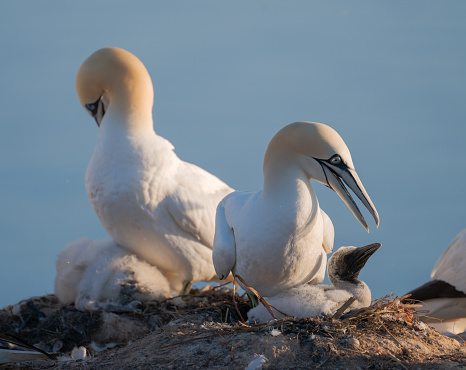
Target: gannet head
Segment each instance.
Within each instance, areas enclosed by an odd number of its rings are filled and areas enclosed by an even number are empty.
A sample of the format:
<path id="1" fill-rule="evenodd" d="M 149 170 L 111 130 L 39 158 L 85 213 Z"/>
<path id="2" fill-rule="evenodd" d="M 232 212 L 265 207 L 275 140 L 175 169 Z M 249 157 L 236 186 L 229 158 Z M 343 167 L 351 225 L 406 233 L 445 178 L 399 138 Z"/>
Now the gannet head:
<path id="1" fill-rule="evenodd" d="M 88 113 L 95 119 L 99 127 L 105 114 L 111 105 L 112 109 L 119 110 L 115 113 L 129 115 L 151 114 L 153 99 L 153 87 L 149 74 L 141 61 L 131 53 L 119 48 L 104 48 L 95 52 L 84 61 L 78 71 L 75 82 L 79 100 Z"/>
<path id="2" fill-rule="evenodd" d="M 357 247 L 351 246 L 345 247 L 341 247 L 329 258 L 327 269 L 329 280 L 333 285 L 337 285 L 342 282 L 347 282 L 355 284 L 359 282 L 358 275 L 370 257 L 382 246 L 379 242 L 362 247 Z"/>
<path id="3" fill-rule="evenodd" d="M 292 157 L 299 165 L 309 179 L 315 179 L 335 191 L 345 203 L 365 229 L 369 231 L 368 226 L 361 212 L 347 189 L 345 184 L 355 193 L 372 215 L 378 228 L 379 222 L 378 213 L 357 174 L 355 170 L 349 150 L 340 135 L 333 129 L 325 124 L 310 122 L 296 122 L 285 127 L 276 134 L 268 146 L 264 161 L 264 174 L 269 163 L 284 157 Z"/>

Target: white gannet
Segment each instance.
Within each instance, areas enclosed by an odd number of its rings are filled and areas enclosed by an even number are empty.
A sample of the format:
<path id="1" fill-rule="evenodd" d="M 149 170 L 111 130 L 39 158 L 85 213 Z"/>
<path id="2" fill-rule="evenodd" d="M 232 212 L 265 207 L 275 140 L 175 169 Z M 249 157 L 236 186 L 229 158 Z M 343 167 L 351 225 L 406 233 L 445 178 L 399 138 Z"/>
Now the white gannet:
<path id="1" fill-rule="evenodd" d="M 142 62 L 132 54 L 120 48 L 105 48 L 97 51 L 84 61 L 76 75 L 76 88 L 81 104 L 94 118 L 99 126 L 98 139 L 95 150 L 87 170 L 85 180 L 88 196 L 102 224 L 113 240 L 119 245 L 126 248 L 157 268 L 166 276 L 179 276 L 183 282 L 210 280 L 216 278 L 212 262 L 212 251 L 214 234 L 215 210 L 218 202 L 233 190 L 216 177 L 195 165 L 183 161 L 178 158 L 171 143 L 154 132 L 152 119 L 153 89 L 151 79 Z"/>
<path id="2" fill-rule="evenodd" d="M 333 225 L 328 216 L 321 210 L 310 179 L 314 179 L 336 191 L 362 225 L 368 230 L 367 223 L 344 185 L 343 181 L 354 191 L 371 213 L 378 225 L 379 217 L 354 168 L 349 150 L 337 132 L 328 126 L 320 123 L 304 122 L 297 122 L 284 127 L 273 137 L 266 150 L 263 167 L 264 179 L 263 190 L 253 193 L 237 191 L 225 197 L 220 203 L 217 209 L 213 257 L 214 264 L 217 275 L 220 279 L 226 278 L 231 271 L 242 278 L 262 295 L 268 297 L 293 287 L 307 283 L 319 284 L 324 280 L 327 255 L 333 248 Z"/>
<path id="3" fill-rule="evenodd" d="M 122 310 L 133 309 L 135 303 L 163 299 L 179 292 L 181 288 L 181 282 L 178 278 L 170 281 L 155 267 L 140 259 L 135 255 L 120 247 L 112 240 L 101 240 L 97 241 L 83 238 L 69 244 L 61 251 L 57 260 L 57 274 L 55 280 L 55 293 L 60 302 L 64 304 L 70 304 L 74 303 L 79 310 L 95 310 L 99 309 L 112 310 Z"/>
<path id="4" fill-rule="evenodd" d="M 422 313 L 421 319 L 441 332 L 461 333 L 466 330 L 466 228 L 457 235 L 449 246 L 444 251 L 436 263 L 431 273 L 431 281 L 407 293 L 412 295 L 407 300 L 419 301 L 424 306 L 418 310 Z"/>
<path id="5" fill-rule="evenodd" d="M 382 244 L 375 243 L 364 247 L 357 248 L 352 246 L 339 248 L 330 258 L 328 262 L 328 277 L 333 286 L 321 284 L 314 285 L 306 284 L 295 287 L 268 298 L 268 303 L 285 313 L 292 316 L 301 318 L 318 316 L 323 314 L 332 315 L 352 297 L 356 299 L 346 310 L 367 307 L 371 302 L 371 292 L 367 284 L 358 279 L 359 274 L 369 258 Z M 248 312 L 249 321 L 266 322 L 273 318 L 264 306 L 261 304 Z M 274 310 L 275 317 L 282 318 L 286 316 Z"/>

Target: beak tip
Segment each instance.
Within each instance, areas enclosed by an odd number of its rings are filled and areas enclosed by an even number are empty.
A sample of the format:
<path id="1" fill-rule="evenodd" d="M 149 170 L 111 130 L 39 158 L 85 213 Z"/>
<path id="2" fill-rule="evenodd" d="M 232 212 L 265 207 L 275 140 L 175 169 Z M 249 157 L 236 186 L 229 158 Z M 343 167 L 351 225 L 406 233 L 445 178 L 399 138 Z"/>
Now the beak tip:
<path id="1" fill-rule="evenodd" d="M 379 227 L 380 221 L 378 213 L 376 213 L 376 215 L 375 219 L 377 228 Z"/>
<path id="2" fill-rule="evenodd" d="M 362 223 L 364 222 L 361 222 L 362 225 L 369 234 L 369 228 L 366 222 Z"/>

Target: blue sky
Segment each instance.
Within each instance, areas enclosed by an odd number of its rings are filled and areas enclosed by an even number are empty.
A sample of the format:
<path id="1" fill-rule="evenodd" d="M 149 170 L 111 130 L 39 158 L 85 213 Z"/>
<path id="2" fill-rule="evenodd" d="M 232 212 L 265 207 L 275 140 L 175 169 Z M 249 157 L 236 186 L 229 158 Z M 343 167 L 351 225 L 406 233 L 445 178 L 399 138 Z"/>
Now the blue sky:
<path id="1" fill-rule="evenodd" d="M 368 235 L 335 193 L 315 183 L 320 204 L 333 220 L 336 232 L 335 247 L 379 242 L 383 244 L 361 273 L 376 298 L 392 292 L 400 294 L 426 281 L 437 258 L 457 233 L 465 227 L 465 188 L 466 49 L 464 45 L 466 5 L 463 1 L 234 1 L 173 1 L 104 1 L 94 2 L 24 1 L 0 3 L 0 107 L 1 111 L 0 160 L 0 280 L 0 307 L 34 295 L 52 294 L 56 255 L 69 242 L 84 236 L 99 239 L 107 237 L 89 202 L 84 187 L 84 175 L 96 141 L 98 127 L 79 105 L 74 86 L 75 73 L 84 59 L 100 47 L 117 46 L 129 50 L 142 60 L 152 77 L 155 88 L 154 125 L 156 132 L 172 142 L 181 158 L 205 168 L 238 190 L 259 190 L 262 186 L 262 159 L 269 140 L 283 125 L 300 120 L 323 122 L 334 127 L 348 144 L 357 171 L 381 216 L 379 230 L 365 212 L 371 231 Z"/>

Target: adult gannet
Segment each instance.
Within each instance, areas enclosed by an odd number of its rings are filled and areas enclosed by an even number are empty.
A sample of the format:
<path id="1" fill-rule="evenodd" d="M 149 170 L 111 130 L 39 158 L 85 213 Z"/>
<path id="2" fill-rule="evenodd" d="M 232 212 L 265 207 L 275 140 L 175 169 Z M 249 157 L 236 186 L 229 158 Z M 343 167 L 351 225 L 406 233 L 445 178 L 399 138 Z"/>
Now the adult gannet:
<path id="1" fill-rule="evenodd" d="M 295 287 L 268 298 L 268 303 L 289 315 L 296 317 L 314 317 L 322 314 L 332 315 L 352 297 L 356 299 L 346 310 L 367 307 L 371 302 L 371 292 L 367 284 L 358 279 L 359 273 L 373 253 L 382 245 L 376 243 L 363 247 L 357 248 L 352 246 L 339 248 L 330 258 L 328 262 L 328 278 L 333 285 L 319 284 L 315 285 L 307 284 Z M 261 304 L 248 312 L 248 319 L 252 321 L 265 322 L 273 318 L 264 306 Z M 274 310 L 277 318 L 284 318 L 283 314 Z"/>
<path id="2" fill-rule="evenodd" d="M 411 295 L 408 300 L 420 301 L 423 307 L 419 309 L 422 312 L 421 319 L 441 332 L 461 333 L 466 330 L 466 228 L 457 235 L 449 246 L 444 251 L 436 263 L 431 273 L 432 280 L 417 288 L 409 292 Z"/>
<path id="3" fill-rule="evenodd" d="M 126 248 L 157 268 L 166 276 L 179 276 L 185 284 L 190 281 L 210 280 L 216 277 L 212 262 L 212 251 L 214 232 L 215 210 L 218 202 L 233 190 L 216 177 L 195 165 L 180 160 L 175 154 L 171 143 L 154 132 L 152 119 L 153 89 L 151 79 L 142 62 L 129 52 L 118 48 L 105 48 L 97 51 L 84 61 L 76 75 L 76 88 L 81 104 L 96 121 L 99 127 L 98 140 L 86 173 L 85 182 L 89 198 L 102 224 L 113 240 L 119 245 Z"/>
<path id="4" fill-rule="evenodd" d="M 328 216 L 321 210 L 314 190 L 309 180 L 314 179 L 336 191 L 362 225 L 368 230 L 367 223 L 344 185 L 343 181 L 354 191 L 371 213 L 378 225 L 379 217 L 354 168 L 349 150 L 337 132 L 328 126 L 320 123 L 298 122 L 286 126 L 275 135 L 269 144 L 265 154 L 263 169 L 264 175 L 263 190 L 253 193 L 237 191 L 225 197 L 220 203 L 217 209 L 213 257 L 214 264 L 217 275 L 220 279 L 226 278 L 231 271 L 242 278 L 263 296 L 271 296 L 288 289 L 306 283 L 318 284 L 324 280 L 327 255 L 333 248 L 333 225 Z"/>
<path id="5" fill-rule="evenodd" d="M 134 254 L 119 246 L 112 240 L 92 240 L 83 238 L 69 244 L 61 251 L 57 260 L 57 274 L 55 280 L 55 293 L 60 302 L 64 304 L 74 304 L 80 310 L 133 310 L 135 302 L 144 302 L 166 298 L 178 293 L 181 288 L 181 281 L 177 279 L 168 280 L 157 268 L 140 259 Z"/>

